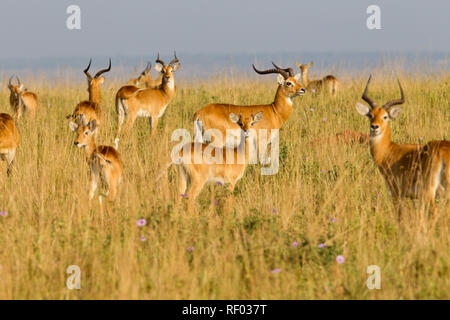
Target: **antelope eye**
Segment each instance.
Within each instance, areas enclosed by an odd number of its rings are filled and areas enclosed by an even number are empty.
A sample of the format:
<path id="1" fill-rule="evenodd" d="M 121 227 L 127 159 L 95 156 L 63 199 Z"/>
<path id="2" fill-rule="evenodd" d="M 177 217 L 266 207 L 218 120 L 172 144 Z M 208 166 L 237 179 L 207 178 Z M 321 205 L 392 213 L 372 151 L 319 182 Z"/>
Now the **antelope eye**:
<path id="1" fill-rule="evenodd" d="M 286 82 L 286 84 L 288 87 L 292 86 L 292 83 L 290 82 Z"/>
<path id="2" fill-rule="evenodd" d="M 87 136 L 89 132 L 87 131 L 89 130 L 87 130 L 83 133 Z"/>
<path id="3" fill-rule="evenodd" d="M 383 120 L 387 120 L 388 118 L 388 116 L 386 114 L 384 117 L 383 115 Z"/>

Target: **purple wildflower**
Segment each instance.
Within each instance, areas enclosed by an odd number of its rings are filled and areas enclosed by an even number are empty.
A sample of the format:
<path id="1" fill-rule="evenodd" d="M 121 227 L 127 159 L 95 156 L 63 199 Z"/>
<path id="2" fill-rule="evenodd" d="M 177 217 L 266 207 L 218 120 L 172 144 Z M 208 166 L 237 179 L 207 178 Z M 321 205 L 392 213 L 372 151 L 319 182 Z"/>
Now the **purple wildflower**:
<path id="1" fill-rule="evenodd" d="M 321 243 L 317 246 L 320 248 L 322 248 L 326 247 L 326 244 L 325 243 Z"/>
<path id="2" fill-rule="evenodd" d="M 140 219 L 137 221 L 137 225 L 140 227 L 142 227 L 146 225 L 147 223 L 146 219 Z"/>
<path id="3" fill-rule="evenodd" d="M 280 273 L 282 271 L 281 268 L 276 268 L 270 271 L 272 272 L 270 273 L 275 274 Z"/>
<path id="4" fill-rule="evenodd" d="M 185 249 L 189 252 L 193 252 L 195 248 L 194 246 L 189 246 Z"/>
<path id="5" fill-rule="evenodd" d="M 0 211 L 0 216 L 4 217 L 8 216 L 8 212 L 4 211 Z"/>
<path id="6" fill-rule="evenodd" d="M 338 255 L 336 258 L 336 262 L 339 264 L 341 264 L 345 262 L 345 258 L 341 255 Z"/>
<path id="7" fill-rule="evenodd" d="M 298 242 L 296 241 L 295 240 L 292 244 L 293 247 L 297 247 L 298 246 Z"/>

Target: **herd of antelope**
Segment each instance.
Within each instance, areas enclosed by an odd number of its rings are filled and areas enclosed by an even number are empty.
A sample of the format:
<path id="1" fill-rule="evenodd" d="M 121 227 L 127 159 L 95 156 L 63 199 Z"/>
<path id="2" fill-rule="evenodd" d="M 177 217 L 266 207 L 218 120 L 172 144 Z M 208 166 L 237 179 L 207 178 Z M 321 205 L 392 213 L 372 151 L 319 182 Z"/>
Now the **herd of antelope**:
<path id="1" fill-rule="evenodd" d="M 195 200 L 205 184 L 212 181 L 224 183 L 231 192 L 244 173 L 249 155 L 248 145 L 249 129 L 279 130 L 288 119 L 292 111 L 293 98 L 309 93 L 313 94 L 320 92 L 334 96 L 338 93 L 339 83 L 336 77 L 330 75 L 318 80 L 309 80 L 308 69 L 312 66 L 312 62 L 306 64 L 295 63 L 300 72 L 295 75 L 292 68 L 282 68 L 273 63 L 273 69 L 259 70 L 253 65 L 254 71 L 260 75 L 277 74 L 278 86 L 273 103 L 261 105 L 208 104 L 193 114 L 194 142 L 179 152 L 177 161 L 171 161 L 168 166 L 178 165 L 180 176 L 180 194 L 186 199 L 189 211 L 193 210 Z M 90 170 L 89 199 L 93 198 L 99 182 L 107 186 L 106 196 L 109 201 L 114 201 L 122 178 L 124 166 L 118 151 L 120 140 L 128 136 L 136 119 L 140 117 L 148 118 L 152 136 L 156 135 L 158 121 L 176 94 L 175 73 L 181 66 L 176 54 L 168 65 L 158 56 L 154 67 L 160 75 L 154 80 L 150 78 L 150 62 L 138 77 L 130 80 L 118 90 L 115 99 L 115 107 L 117 115 L 117 130 L 113 146 L 97 145 L 95 140 L 104 122 L 101 98 L 101 84 L 105 81 L 103 74 L 111 70 L 111 58 L 108 67 L 99 71 L 92 77 L 89 71 L 91 60 L 84 71 L 88 82 L 89 100 L 78 102 L 72 114 L 66 116 L 70 121 L 69 126 L 76 134 L 74 145 L 84 150 Z M 369 118 L 371 134 L 354 137 L 369 142 L 371 155 L 387 184 L 400 218 L 403 198 L 423 199 L 423 205 L 430 205 L 436 219 L 435 197 L 438 193 L 446 196 L 450 212 L 450 141 L 432 141 L 424 145 L 392 143 L 389 121 L 398 117 L 402 109 L 398 106 L 405 102 L 403 90 L 399 80 L 400 99 L 392 100 L 379 107 L 368 95 L 370 76 L 361 98 L 369 105 L 356 103 L 357 112 Z M 38 95 L 25 89 L 18 76 L 14 85 L 12 76 L 8 84 L 13 117 L 5 113 L 0 113 L 0 158 L 7 162 L 7 174 L 11 175 L 11 168 L 21 139 L 15 123 L 25 114 L 32 118 L 38 110 Z M 190 156 L 195 158 L 195 153 L 212 147 L 215 154 L 231 153 L 236 158 L 243 155 L 245 162 L 197 163 L 182 161 L 185 150 L 191 151 Z M 210 141 L 205 133 L 209 129 L 216 129 L 225 134 L 227 130 L 236 129 L 241 131 L 238 141 Z M 346 131 L 340 135 L 352 138 L 355 132 Z"/>

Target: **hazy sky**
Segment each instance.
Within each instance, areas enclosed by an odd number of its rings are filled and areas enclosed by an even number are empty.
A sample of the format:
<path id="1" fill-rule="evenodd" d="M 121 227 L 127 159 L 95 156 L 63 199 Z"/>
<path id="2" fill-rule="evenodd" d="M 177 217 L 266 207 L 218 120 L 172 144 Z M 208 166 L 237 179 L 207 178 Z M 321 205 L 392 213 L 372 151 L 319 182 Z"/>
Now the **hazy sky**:
<path id="1" fill-rule="evenodd" d="M 410 0 L 406 1 L 394 0 L 316 0 L 312 1 L 292 0 L 176 0 L 171 1 L 133 0 L 122 1 L 106 0 L 0 0 L 0 36 L 2 40 L 0 58 L 13 57 L 36 57 L 146 54 L 158 52 L 168 53 L 175 49 L 179 52 L 190 53 L 258 53 L 331 51 L 336 52 L 363 51 L 450 51 L 450 26 L 448 16 L 450 9 L 450 0 Z M 71 3 L 81 6 L 81 30 L 67 30 L 66 25 L 66 9 Z M 366 8 L 371 4 L 380 5 L 382 30 L 368 30 L 366 26 Z"/>

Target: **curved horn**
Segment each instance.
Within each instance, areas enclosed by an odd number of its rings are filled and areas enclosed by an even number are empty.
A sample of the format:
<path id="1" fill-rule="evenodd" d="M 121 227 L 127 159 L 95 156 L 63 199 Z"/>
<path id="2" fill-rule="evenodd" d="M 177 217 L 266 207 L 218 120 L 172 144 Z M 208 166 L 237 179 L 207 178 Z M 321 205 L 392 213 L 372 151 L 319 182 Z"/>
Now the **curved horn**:
<path id="1" fill-rule="evenodd" d="M 12 85 L 12 79 L 14 75 L 11 75 L 10 79 L 9 77 L 9 85 Z"/>
<path id="2" fill-rule="evenodd" d="M 162 65 L 164 68 L 166 66 L 164 62 L 164 61 L 161 60 L 159 55 L 159 51 L 158 53 L 158 57 L 157 55 L 156 63 L 158 63 Z"/>
<path id="3" fill-rule="evenodd" d="M 399 105 L 404 103 L 405 99 L 404 94 L 402 87 L 398 78 L 397 79 L 401 94 L 401 98 L 400 99 L 392 100 L 388 102 L 384 105 L 383 106 L 384 109 L 389 110 L 389 108 L 395 105 Z"/>
<path id="4" fill-rule="evenodd" d="M 372 109 L 376 107 L 376 105 L 373 100 L 368 97 L 367 95 L 368 91 L 368 87 L 372 77 L 372 75 L 370 75 L 364 91 L 362 97 L 362 99 L 368 103 Z"/>
<path id="5" fill-rule="evenodd" d="M 292 77 L 294 76 L 293 69 L 291 68 L 281 68 L 278 66 L 273 62 L 272 61 L 273 66 L 278 69 L 283 70 L 286 72 L 288 72 L 289 76 Z"/>
<path id="6" fill-rule="evenodd" d="M 171 60 L 169 64 L 171 66 L 173 66 L 173 64 L 178 63 L 179 63 L 179 61 L 176 55 L 176 51 L 174 51 L 174 59 Z"/>
<path id="7" fill-rule="evenodd" d="M 109 72 L 111 69 L 111 58 L 109 58 L 109 67 L 105 69 L 103 69 L 97 72 L 95 76 L 93 77 L 95 78 L 99 77 L 102 74 L 106 72 Z"/>
<path id="8" fill-rule="evenodd" d="M 89 78 L 87 79 L 92 79 L 92 77 L 88 71 L 91 65 L 92 59 L 93 58 L 91 58 L 88 65 L 86 69 L 82 71 L 86 74 L 86 76 Z"/>
<path id="9" fill-rule="evenodd" d="M 152 66 L 151 62 L 148 62 L 146 68 L 145 68 L 143 73 L 147 72 L 151 70 L 151 66 Z"/>
<path id="10" fill-rule="evenodd" d="M 256 67 L 252 64 L 254 71 L 259 74 L 269 74 L 276 73 L 281 74 L 286 80 L 289 76 L 289 74 L 285 71 L 282 69 L 274 69 L 276 68 L 261 71 L 261 70 L 256 69 Z"/>
<path id="11" fill-rule="evenodd" d="M 18 76 L 16 76 L 16 78 L 17 82 L 20 87 L 22 86 L 22 84 Z"/>

